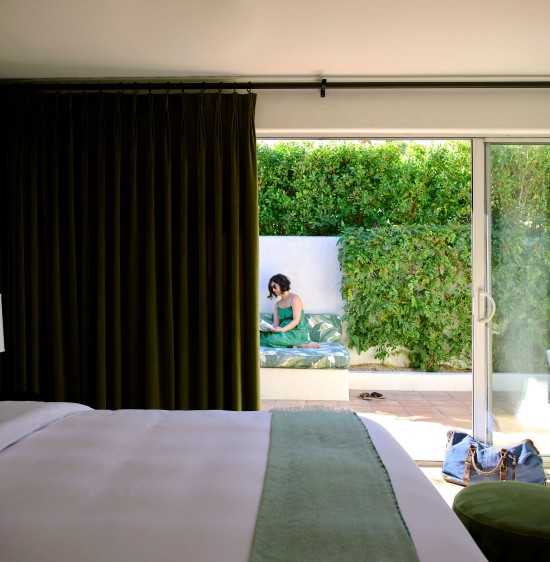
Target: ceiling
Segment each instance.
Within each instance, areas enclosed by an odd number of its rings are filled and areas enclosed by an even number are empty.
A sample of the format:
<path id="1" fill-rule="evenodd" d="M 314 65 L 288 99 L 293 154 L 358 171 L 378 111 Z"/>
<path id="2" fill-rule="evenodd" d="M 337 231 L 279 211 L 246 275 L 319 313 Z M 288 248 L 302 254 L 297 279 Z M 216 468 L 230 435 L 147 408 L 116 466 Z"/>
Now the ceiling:
<path id="1" fill-rule="evenodd" d="M 262 77 L 269 79 L 296 77 L 460 77 L 550 77 L 550 2 L 543 0 L 282 0 L 269 2 L 264 0 L 3 0 L 0 4 L 0 78 L 111 78 Z"/>

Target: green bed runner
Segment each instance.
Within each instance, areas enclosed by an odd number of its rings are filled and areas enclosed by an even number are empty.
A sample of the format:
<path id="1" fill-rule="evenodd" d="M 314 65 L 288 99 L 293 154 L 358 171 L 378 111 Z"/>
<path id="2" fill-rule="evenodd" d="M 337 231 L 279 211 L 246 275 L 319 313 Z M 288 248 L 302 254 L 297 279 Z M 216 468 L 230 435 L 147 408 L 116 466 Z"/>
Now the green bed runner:
<path id="1" fill-rule="evenodd" d="M 271 437 L 266 474 L 254 536 L 250 562 L 356 562 L 399 562 L 419 561 L 416 550 L 398 506 L 388 473 L 379 456 L 364 425 L 355 413 L 310 412 L 273 412 L 271 427 Z"/>

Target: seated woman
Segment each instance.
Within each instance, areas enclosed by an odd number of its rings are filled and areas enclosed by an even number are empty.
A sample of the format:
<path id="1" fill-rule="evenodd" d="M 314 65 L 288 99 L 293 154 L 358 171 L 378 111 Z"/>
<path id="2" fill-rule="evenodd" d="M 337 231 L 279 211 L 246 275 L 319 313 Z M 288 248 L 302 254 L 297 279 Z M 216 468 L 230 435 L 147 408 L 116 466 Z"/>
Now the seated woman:
<path id="1" fill-rule="evenodd" d="M 275 305 L 274 310 L 273 328 L 269 333 L 260 331 L 260 345 L 268 347 L 280 347 L 285 348 L 292 347 L 315 348 L 321 347 L 318 343 L 309 341 L 307 324 L 305 318 L 302 301 L 299 296 L 289 292 L 290 288 L 290 280 L 282 274 L 277 274 L 271 278 L 268 285 L 269 293 L 267 298 L 282 297 Z"/>

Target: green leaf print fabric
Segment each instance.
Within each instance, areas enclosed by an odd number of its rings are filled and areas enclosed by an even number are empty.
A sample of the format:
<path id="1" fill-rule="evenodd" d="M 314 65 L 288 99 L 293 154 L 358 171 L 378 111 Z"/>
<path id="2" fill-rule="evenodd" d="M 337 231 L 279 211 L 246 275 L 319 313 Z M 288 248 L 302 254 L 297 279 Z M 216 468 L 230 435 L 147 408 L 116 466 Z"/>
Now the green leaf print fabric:
<path id="1" fill-rule="evenodd" d="M 300 320 L 297 326 L 286 332 L 279 332 L 275 333 L 267 332 L 260 332 L 260 347 L 272 347 L 287 348 L 305 344 L 309 342 L 309 336 L 307 323 L 305 317 L 303 309 L 300 316 Z M 293 319 L 293 311 L 291 306 L 283 308 L 281 308 L 277 303 L 280 327 L 286 327 Z"/>
<path id="2" fill-rule="evenodd" d="M 348 351 L 341 343 L 327 342 L 320 342 L 320 348 L 288 348 L 260 347 L 260 366 L 263 368 L 284 368 L 345 369 L 349 367 L 351 359 Z"/>
<path id="3" fill-rule="evenodd" d="M 340 342 L 342 335 L 342 322 L 340 317 L 335 314 L 305 314 L 305 318 L 308 331 L 309 340 L 316 342 Z M 267 313 L 260 313 L 260 318 L 270 323 L 273 323 L 273 314 Z"/>
<path id="4" fill-rule="evenodd" d="M 351 361 L 350 355 L 347 349 L 339 342 L 341 338 L 342 326 L 340 316 L 333 314 L 305 314 L 306 325 L 309 332 L 309 340 L 319 342 L 321 348 L 300 348 L 284 347 L 278 344 L 266 346 L 261 343 L 260 352 L 260 367 L 265 368 L 341 369 L 347 369 Z M 260 318 L 273 324 L 273 314 L 267 313 L 260 313 Z M 263 336 L 268 334 L 260 332 L 261 341 Z M 279 307 L 279 314 L 281 319 L 281 311 Z"/>
<path id="5" fill-rule="evenodd" d="M 340 342 L 342 335 L 342 323 L 340 317 L 335 314 L 307 314 L 306 317 L 311 340 L 315 342 Z"/>

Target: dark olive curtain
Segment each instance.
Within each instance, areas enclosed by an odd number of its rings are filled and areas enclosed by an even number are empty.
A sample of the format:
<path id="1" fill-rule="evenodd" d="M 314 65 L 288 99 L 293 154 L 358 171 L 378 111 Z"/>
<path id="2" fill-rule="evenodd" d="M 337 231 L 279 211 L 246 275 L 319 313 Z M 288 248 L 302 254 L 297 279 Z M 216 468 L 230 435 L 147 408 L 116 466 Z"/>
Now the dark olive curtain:
<path id="1" fill-rule="evenodd" d="M 45 400 L 81 402 L 95 408 L 134 408 L 254 410 L 259 408 L 258 255 L 258 219 L 255 123 L 255 95 L 189 94 L 140 95 L 100 94 L 8 94 L 2 96 L 0 132 L 0 291 L 2 295 L 6 352 L 0 354 L 0 391 L 36 391 Z"/>

